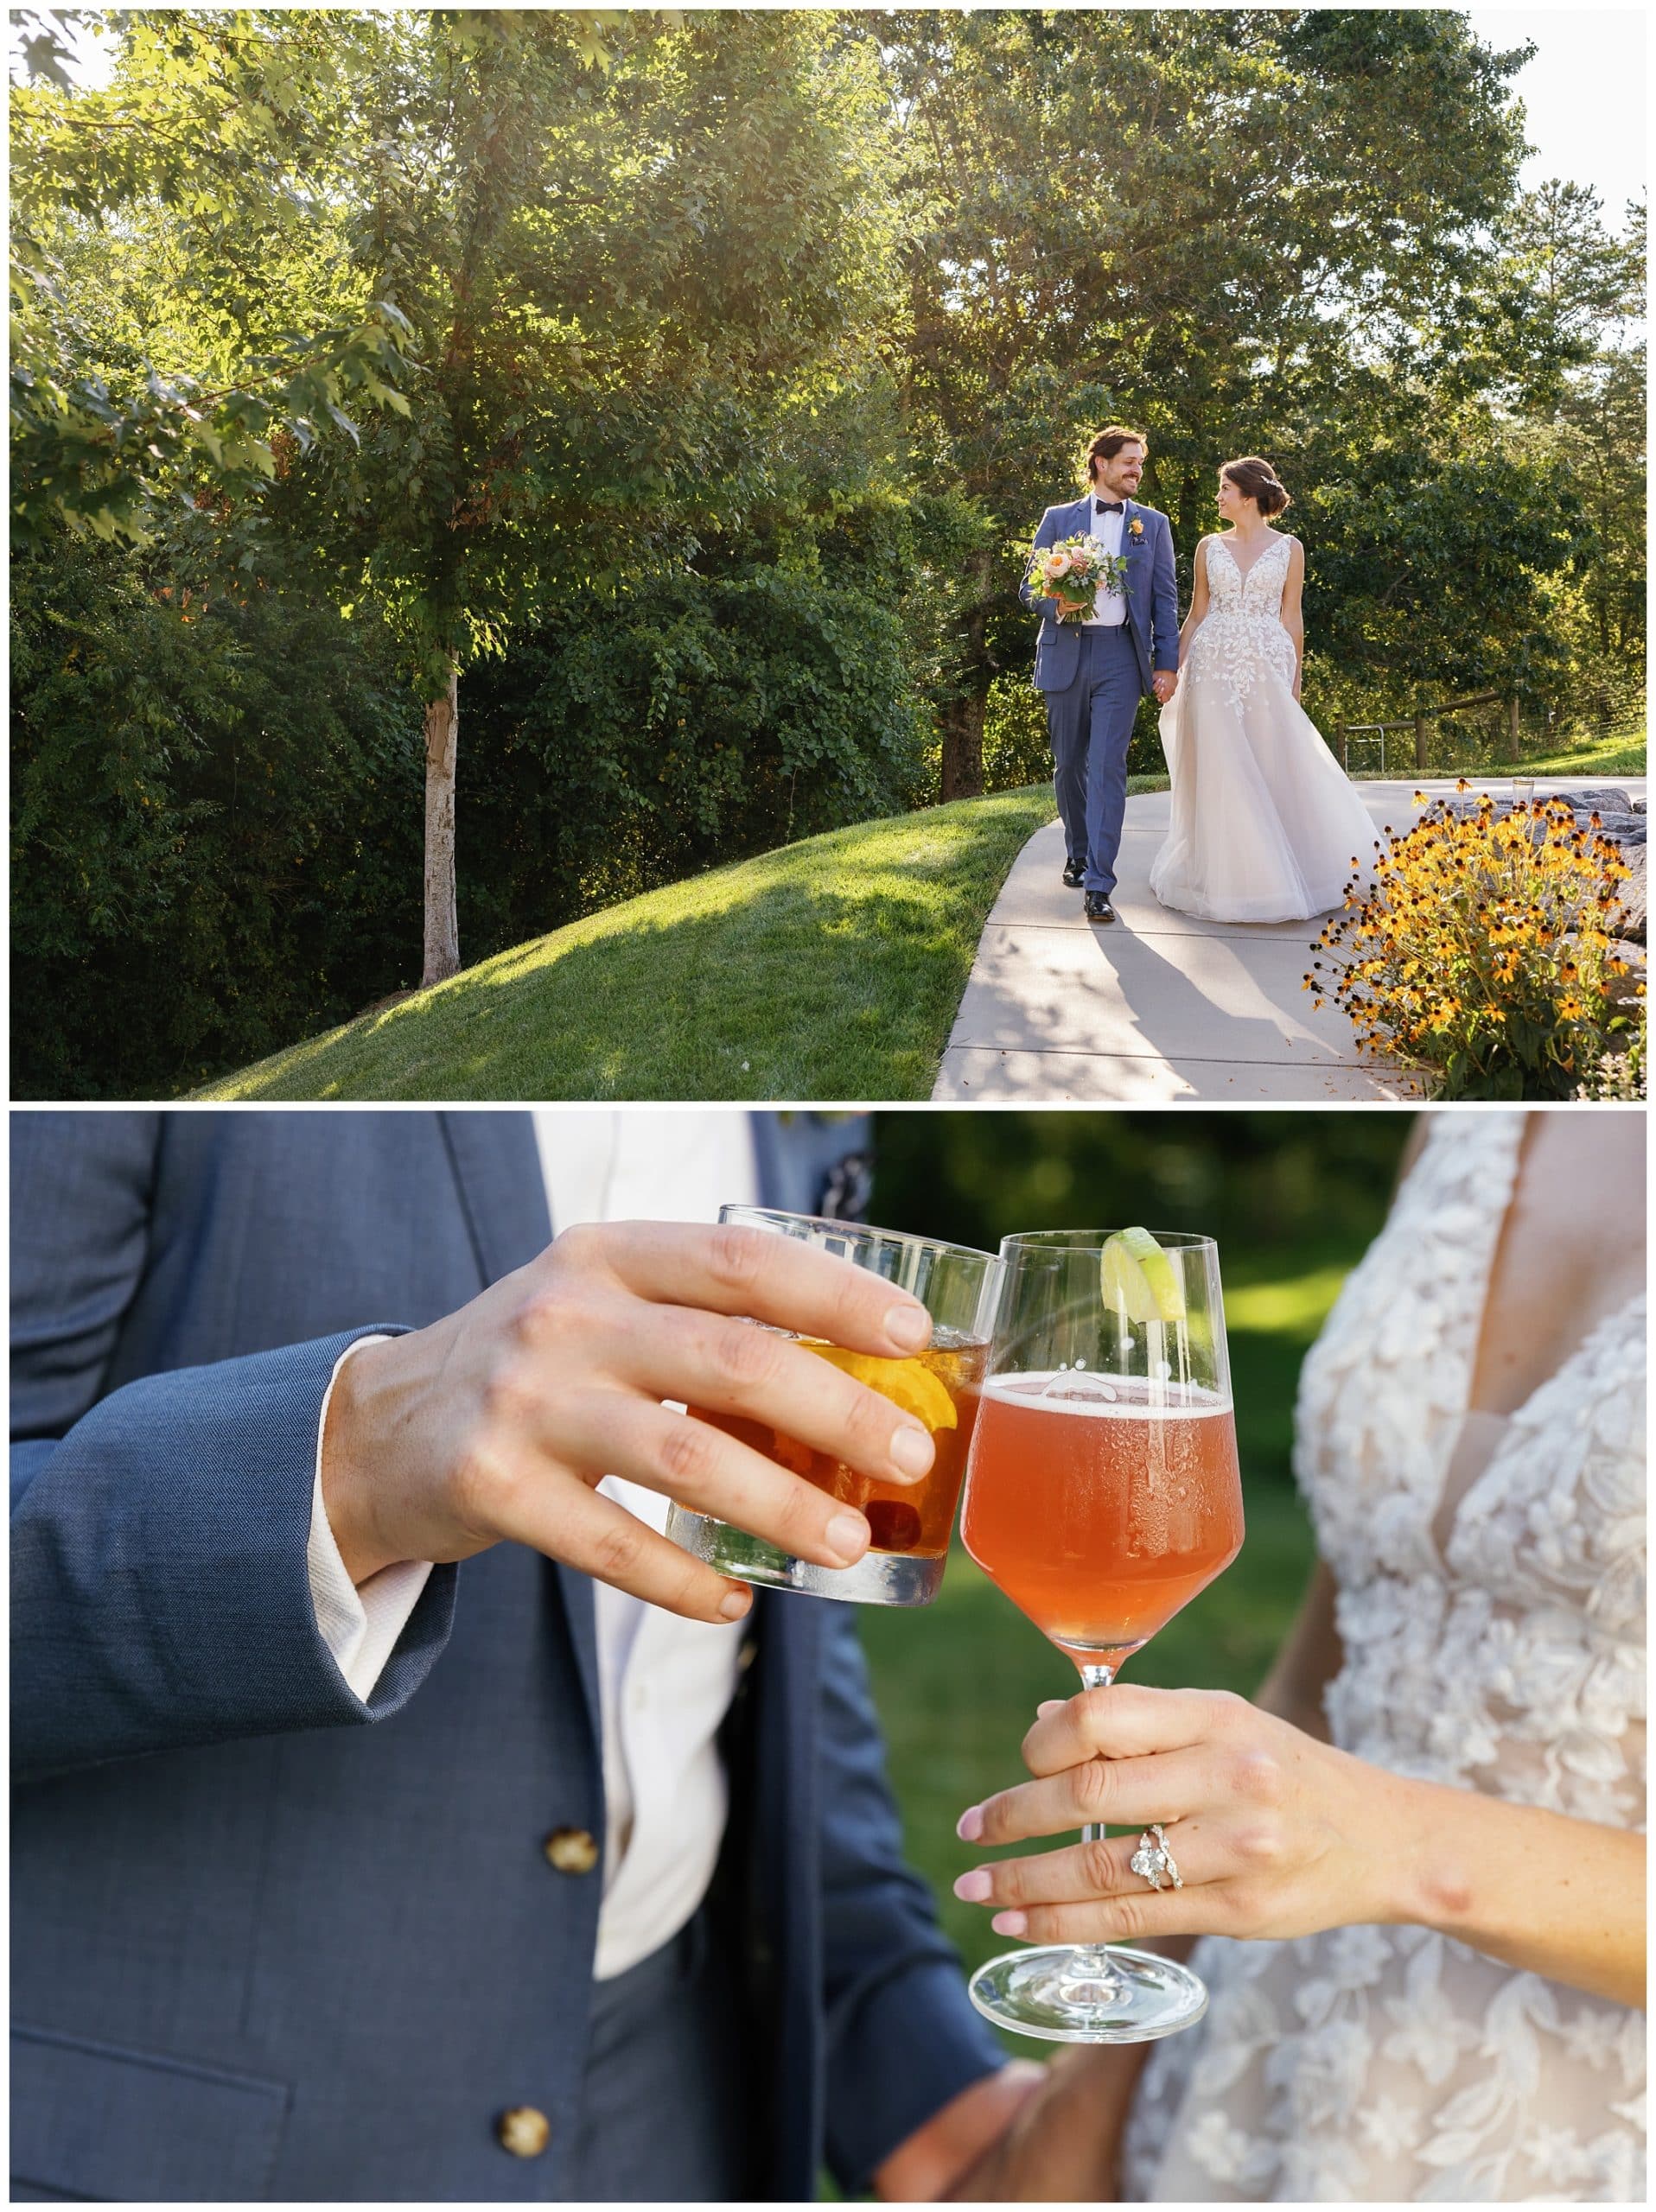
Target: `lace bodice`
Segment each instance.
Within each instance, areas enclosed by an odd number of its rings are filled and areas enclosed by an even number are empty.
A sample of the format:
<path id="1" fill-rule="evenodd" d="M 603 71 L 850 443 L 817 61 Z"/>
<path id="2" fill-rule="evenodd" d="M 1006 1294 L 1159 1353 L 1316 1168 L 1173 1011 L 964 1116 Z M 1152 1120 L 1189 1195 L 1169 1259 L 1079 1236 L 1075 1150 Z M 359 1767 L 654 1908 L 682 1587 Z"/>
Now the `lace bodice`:
<path id="1" fill-rule="evenodd" d="M 1645 1300 L 1610 1314 L 1507 1421 L 1477 1414 L 1493 1448 L 1456 1481 L 1489 1274 L 1516 1173 L 1524 1115 L 1498 1110 L 1439 1115 L 1384 1231 L 1347 1282 L 1303 1370 L 1297 1413 L 1296 1471 L 1335 1581 L 1343 1662 L 1325 1698 L 1334 1741 L 1387 1768 L 1609 1825 L 1642 1827 L 1645 1750 L 1644 1578 Z M 1288 1943 L 1201 1943 L 1194 1963 L 1214 1992 L 1207 2022 L 1151 2054 L 1128 2139 L 1130 2195 L 1256 2199 L 1620 2201 L 1643 2197 L 1643 2017 L 1496 1962 L 1422 1928 L 1353 1927 Z"/>
<path id="2" fill-rule="evenodd" d="M 1245 571 L 1238 562 L 1226 537 L 1216 534 L 1206 541 L 1205 563 L 1209 592 L 1210 611 L 1227 616 L 1279 620 L 1293 539 L 1278 533 Z"/>
<path id="3" fill-rule="evenodd" d="M 1192 637 L 1186 672 L 1192 683 L 1214 679 L 1222 686 L 1229 705 L 1238 709 L 1260 677 L 1263 664 L 1286 684 L 1292 685 L 1296 664 L 1293 643 L 1281 620 L 1283 598 L 1294 540 L 1279 534 L 1244 572 L 1223 536 L 1206 539 L 1203 556 L 1208 586 L 1208 607 Z"/>
<path id="4" fill-rule="evenodd" d="M 1642 1820 L 1644 1654 L 1644 1301 L 1608 1317 L 1513 1417 L 1462 1497 L 1445 1497 L 1445 1478 L 1468 1402 L 1487 1279 L 1515 1170 L 1524 1116 L 1516 1112 L 1444 1117 L 1402 1189 L 1385 1234 L 1351 1278 L 1302 1375 L 1296 1468 L 1316 1525 L 1320 1549 L 1341 1584 L 1337 1618 L 1347 1658 L 1327 1697 L 1331 1730 L 1342 1747 L 1393 1768 L 1599 1821 L 1634 1827 Z"/>

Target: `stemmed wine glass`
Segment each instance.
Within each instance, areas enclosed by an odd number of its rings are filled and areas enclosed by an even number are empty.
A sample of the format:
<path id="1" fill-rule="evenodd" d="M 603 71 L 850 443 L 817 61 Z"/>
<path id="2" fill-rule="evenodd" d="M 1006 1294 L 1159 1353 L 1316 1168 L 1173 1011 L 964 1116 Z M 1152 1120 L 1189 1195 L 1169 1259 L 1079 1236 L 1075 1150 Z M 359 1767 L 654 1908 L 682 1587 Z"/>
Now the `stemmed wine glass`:
<path id="1" fill-rule="evenodd" d="M 968 1465 L 961 1535 L 971 1555 L 1010 1599 L 1076 1665 L 1087 1688 L 1110 1686 L 1124 1662 L 1232 1561 L 1241 1545 L 1244 1524 L 1216 1244 L 1204 1236 L 1131 1230 L 1033 1232 L 1006 1238 L 1000 1314 Z M 1186 1966 L 1145 1951 L 1099 1944 L 1035 1946 L 992 1960 L 972 1977 L 969 1992 L 978 2010 L 1010 2030 L 1049 2040 L 1107 2043 L 1151 2040 L 1194 2024 L 1207 2008 L 1207 1988 Z M 1088 1824 L 1083 1840 L 1101 1839 L 1104 1827 Z"/>

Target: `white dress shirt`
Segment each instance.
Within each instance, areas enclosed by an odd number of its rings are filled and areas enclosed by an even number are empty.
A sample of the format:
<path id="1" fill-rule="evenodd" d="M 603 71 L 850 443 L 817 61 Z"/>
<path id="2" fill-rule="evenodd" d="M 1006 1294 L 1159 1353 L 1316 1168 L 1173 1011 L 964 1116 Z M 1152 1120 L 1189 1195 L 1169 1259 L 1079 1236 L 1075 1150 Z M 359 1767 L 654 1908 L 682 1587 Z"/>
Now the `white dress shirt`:
<path id="1" fill-rule="evenodd" d="M 690 1622 L 601 1583 L 594 1584 L 608 1839 L 594 1974 L 608 1980 L 659 1948 L 691 1918 L 710 1885 L 728 1815 L 728 1785 L 715 1738 L 735 1693 L 742 1625 Z M 722 1204 L 755 1202 L 758 1179 L 748 1116 L 740 1109 L 538 1109 L 533 1116 L 541 1168 L 553 1228 L 620 1218 L 713 1222 Z M 341 1672 L 358 1698 L 368 1698 L 431 1570 L 426 1561 L 392 1565 L 354 1589 L 344 1568 L 322 1501 L 321 1452 L 323 1403 L 307 1563 L 318 1626 Z M 609 1476 L 600 1491 L 659 1530 L 665 1529 L 669 1501 L 659 1493 Z"/>
<path id="2" fill-rule="evenodd" d="M 1125 516 L 1124 512 L 1099 515 L 1094 503 L 1090 509 L 1087 533 L 1100 542 L 1107 553 L 1119 555 L 1122 549 Z M 1092 613 L 1085 619 L 1081 626 L 1118 626 L 1127 620 L 1127 611 L 1124 593 L 1111 593 L 1101 586 L 1097 593 Z M 1088 500 L 1093 504 L 1101 494 L 1089 490 Z"/>

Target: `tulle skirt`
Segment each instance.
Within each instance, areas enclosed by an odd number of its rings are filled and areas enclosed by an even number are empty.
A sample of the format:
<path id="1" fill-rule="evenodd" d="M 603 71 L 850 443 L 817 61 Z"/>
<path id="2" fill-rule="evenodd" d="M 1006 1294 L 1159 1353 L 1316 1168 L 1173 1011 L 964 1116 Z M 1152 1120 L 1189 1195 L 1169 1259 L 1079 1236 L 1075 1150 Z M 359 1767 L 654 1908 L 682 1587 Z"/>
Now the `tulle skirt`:
<path id="1" fill-rule="evenodd" d="M 1161 712 L 1160 732 L 1172 782 L 1171 829 L 1151 868 L 1150 889 L 1163 906 L 1204 918 L 1258 923 L 1306 918 L 1340 906 L 1351 878 L 1371 876 L 1376 835 L 1366 810 L 1315 727 L 1292 696 L 1295 648 L 1278 621 L 1210 615 L 1197 628 L 1175 699 Z"/>

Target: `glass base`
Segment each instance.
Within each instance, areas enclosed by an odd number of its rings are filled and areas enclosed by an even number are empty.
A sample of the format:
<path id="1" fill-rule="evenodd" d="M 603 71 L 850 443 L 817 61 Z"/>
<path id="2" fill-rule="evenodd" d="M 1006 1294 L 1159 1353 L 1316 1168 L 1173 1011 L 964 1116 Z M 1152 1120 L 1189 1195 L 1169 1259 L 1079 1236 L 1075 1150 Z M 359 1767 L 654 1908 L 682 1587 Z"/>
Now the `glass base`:
<path id="1" fill-rule="evenodd" d="M 1149 2041 L 1177 2032 L 1200 2020 L 1208 2006 L 1208 1992 L 1200 1979 L 1185 1966 L 1146 1952 L 1107 1945 L 1092 1949 L 1070 1944 L 1034 1948 L 990 1960 L 971 1978 L 968 1993 L 976 2009 L 999 2025 L 1025 2036 L 1061 2042 L 1112 2044 Z"/>
<path id="2" fill-rule="evenodd" d="M 760 1586 L 793 1590 L 843 1601 L 914 1607 L 931 1604 L 939 1589 L 946 1562 L 944 1556 L 908 1555 L 871 1549 L 854 1566 L 834 1569 L 798 1559 L 742 1530 L 674 1504 L 670 1511 L 665 1532 L 672 1541 L 725 1575 Z"/>

